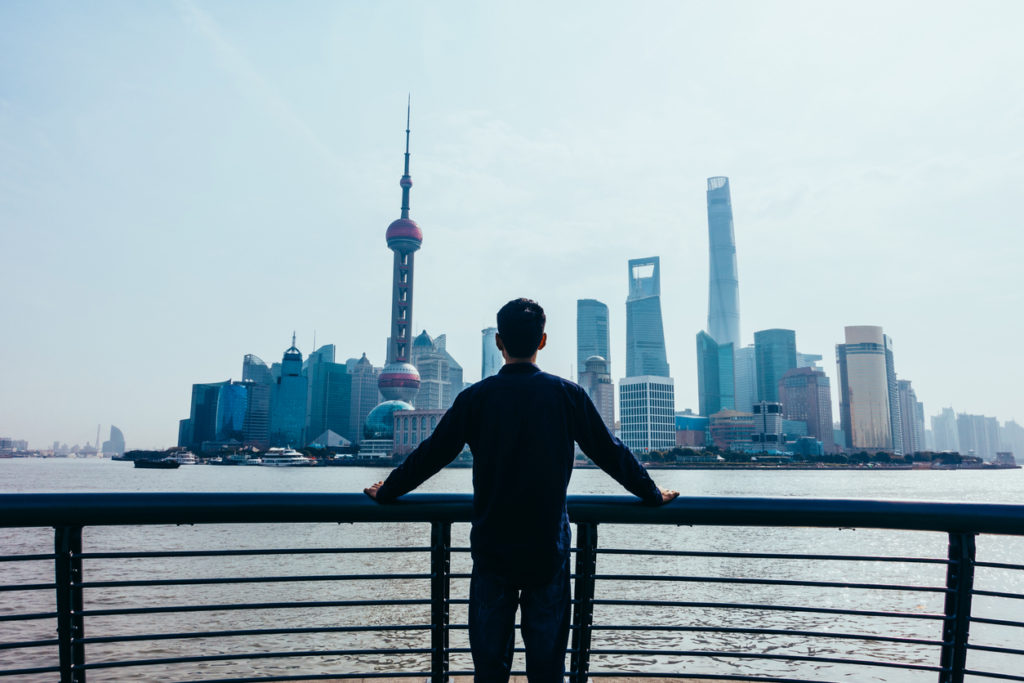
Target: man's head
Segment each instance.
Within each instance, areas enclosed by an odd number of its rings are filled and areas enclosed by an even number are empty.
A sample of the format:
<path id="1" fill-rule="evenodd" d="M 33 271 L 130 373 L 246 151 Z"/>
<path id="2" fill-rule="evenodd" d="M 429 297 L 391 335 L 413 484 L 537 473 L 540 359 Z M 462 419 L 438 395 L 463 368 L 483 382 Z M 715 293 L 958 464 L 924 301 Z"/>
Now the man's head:
<path id="1" fill-rule="evenodd" d="M 546 344 L 546 335 L 544 331 L 546 317 L 542 307 L 535 301 L 523 297 L 509 302 L 500 309 L 497 315 L 498 334 L 496 340 L 498 346 L 504 353 L 506 359 L 532 359 L 538 350 Z"/>

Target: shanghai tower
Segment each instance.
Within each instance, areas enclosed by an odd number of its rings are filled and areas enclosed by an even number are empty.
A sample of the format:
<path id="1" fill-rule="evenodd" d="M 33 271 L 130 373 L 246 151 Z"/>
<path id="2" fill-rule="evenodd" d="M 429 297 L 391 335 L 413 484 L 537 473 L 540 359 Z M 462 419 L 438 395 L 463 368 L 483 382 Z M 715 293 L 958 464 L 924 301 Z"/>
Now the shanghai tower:
<path id="1" fill-rule="evenodd" d="M 707 200 L 710 268 L 709 301 L 707 331 L 717 344 L 732 344 L 734 349 L 740 349 L 738 280 L 734 231 L 729 179 L 723 176 L 707 178 Z"/>
<path id="2" fill-rule="evenodd" d="M 420 247 L 422 242 L 422 232 L 418 225 L 409 218 L 409 201 L 412 182 L 409 172 L 410 107 L 407 111 L 406 148 L 404 159 L 404 173 L 400 181 L 402 192 L 401 217 L 390 224 L 386 232 L 387 246 L 394 252 L 391 333 L 389 340 L 387 363 L 378 381 L 379 390 L 386 400 L 399 400 L 411 403 L 421 385 L 418 370 L 409 362 L 410 356 L 413 302 L 414 254 Z"/>

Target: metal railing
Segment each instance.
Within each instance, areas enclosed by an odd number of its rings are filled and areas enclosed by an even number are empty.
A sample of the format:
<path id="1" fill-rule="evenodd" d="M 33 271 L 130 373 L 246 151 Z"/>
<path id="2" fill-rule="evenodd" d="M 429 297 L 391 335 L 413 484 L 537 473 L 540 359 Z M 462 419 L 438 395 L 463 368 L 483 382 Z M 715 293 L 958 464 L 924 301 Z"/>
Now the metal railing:
<path id="1" fill-rule="evenodd" d="M 146 494 L 0 494 L 0 527 L 6 527 L 0 552 L 0 677 L 84 683 L 88 675 L 117 677 L 117 671 L 156 671 L 155 679 L 231 682 L 416 677 L 439 681 L 473 672 L 451 668 L 453 657 L 467 662 L 468 647 L 452 647 L 451 635 L 465 641 L 466 623 L 452 623 L 452 612 L 468 604 L 464 590 L 453 596 L 453 582 L 462 588 L 470 574 L 452 569 L 453 553 L 465 566 L 469 548 L 452 545 L 452 525 L 470 520 L 470 495 L 415 494 L 389 505 L 378 505 L 360 494 Z M 897 674 L 948 683 L 976 680 L 1024 681 L 1024 625 L 1024 556 L 1011 562 L 978 561 L 975 537 L 980 534 L 1024 537 L 1024 506 L 851 500 L 733 498 L 681 498 L 662 508 L 645 507 L 631 497 L 570 496 L 569 516 L 576 525 L 572 635 L 568 654 L 571 680 L 616 676 L 797 683 L 865 671 L 884 681 Z M 396 523 L 429 523 L 429 545 L 401 544 L 332 547 L 85 550 L 82 529 L 160 525 L 367 523 L 369 530 Z M 598 525 L 645 525 L 654 529 L 722 527 L 861 529 L 935 532 L 944 535 L 944 554 L 933 556 L 856 552 L 836 553 L 599 546 Z M 215 561 L 259 556 L 276 565 L 290 556 L 300 569 L 317 557 L 348 557 L 350 567 L 380 556 L 396 566 L 413 556 L 430 558 L 414 571 L 211 576 L 135 575 L 126 562 Z M 237 587 L 252 591 L 271 585 L 301 585 L 333 599 L 182 602 L 184 594 Z M 838 566 L 883 574 L 879 568 L 899 566 L 907 577 L 933 576 L 933 583 L 851 580 L 846 569 L 830 574 L 824 568 Z M 346 608 L 364 611 L 353 623 L 294 623 L 284 614 L 333 614 Z M 33 527 L 53 527 L 53 553 L 41 552 L 11 530 L 27 533 Z M 154 589 L 158 595 L 128 607 L 109 596 L 136 589 Z M 355 639 L 354 647 L 294 647 L 313 637 Z M 988 643 L 969 639 L 973 624 L 1012 634 Z M 1004 591 L 977 588 L 975 570 L 997 572 Z M 172 642 L 215 644 L 219 651 L 196 654 L 165 648 Z M 170 614 L 193 629 L 155 632 L 155 621 Z M 272 614 L 270 625 L 236 624 L 235 615 Z M 765 571 L 755 576 L 735 576 L 722 568 L 731 562 Z M 381 612 L 413 615 L 412 623 L 374 623 Z M 93 563 L 120 567 L 114 580 L 93 577 Z M 971 613 L 974 597 L 997 604 L 992 616 Z M 288 669 L 260 670 L 256 663 L 269 660 L 305 663 Z M 678 573 L 676 562 L 703 561 L 705 573 Z M 679 600 L 696 585 L 711 587 L 709 599 Z M 910 596 L 910 609 L 891 609 L 884 596 Z M 810 567 L 812 576 L 796 576 L 786 568 L 798 562 Z M 850 648 L 824 651 L 813 643 L 850 642 Z M 256 640 L 253 650 L 233 650 L 223 644 Z M 743 592 L 750 600 L 721 599 L 725 589 Z M 163 643 L 145 656 L 134 655 L 133 647 Z M 803 591 L 813 591 L 808 604 L 788 604 Z M 814 596 L 837 590 L 844 598 L 838 602 Z M 854 632 L 829 628 L 830 622 L 856 625 Z M 29 612 L 46 595 L 52 608 Z M 38 581 L 47 563 L 54 581 Z M 350 591 L 340 596 L 325 594 L 338 585 Z M 700 648 L 696 645 L 718 641 L 723 649 Z M 136 632 L 116 632 L 132 619 Z M 57 637 L 37 636 L 52 627 Z M 766 591 L 777 600 L 758 601 Z M 699 662 L 714 668 L 701 673 Z M 658 585 L 672 590 L 659 596 Z"/>

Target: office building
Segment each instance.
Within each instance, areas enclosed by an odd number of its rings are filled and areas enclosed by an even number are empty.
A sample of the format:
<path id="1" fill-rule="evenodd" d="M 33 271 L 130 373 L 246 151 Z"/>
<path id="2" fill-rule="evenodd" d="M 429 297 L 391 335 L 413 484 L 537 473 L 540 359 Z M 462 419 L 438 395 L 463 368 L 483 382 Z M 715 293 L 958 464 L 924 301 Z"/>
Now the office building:
<path id="1" fill-rule="evenodd" d="M 495 339 L 497 332 L 497 327 L 489 327 L 482 330 L 482 352 L 481 379 L 497 374 L 505 362 L 502 355 L 496 344 Z"/>
<path id="2" fill-rule="evenodd" d="M 412 452 L 422 441 L 432 434 L 437 424 L 444 415 L 447 410 L 426 410 L 417 409 L 397 411 L 393 413 L 394 426 L 393 431 L 393 453 L 398 456 L 405 456 Z"/>
<path id="3" fill-rule="evenodd" d="M 735 408 L 735 384 L 733 347 L 731 343 L 719 344 L 706 332 L 700 331 L 696 337 L 698 372 L 698 394 L 700 415 L 709 416 L 722 410 Z"/>
<path id="4" fill-rule="evenodd" d="M 121 430 L 115 426 L 111 425 L 109 439 L 102 444 L 102 452 L 103 456 L 108 457 L 120 456 L 124 454 L 125 450 L 125 442 L 123 434 Z"/>
<path id="5" fill-rule="evenodd" d="M 241 441 L 243 446 L 250 446 L 260 450 L 270 447 L 270 436 L 271 384 L 251 381 L 244 381 L 240 384 L 244 387 L 246 396 L 246 406 L 244 415 Z"/>
<path id="6" fill-rule="evenodd" d="M 756 363 L 757 389 L 757 402 L 763 401 L 778 402 L 778 382 L 786 372 L 797 367 L 797 354 L 794 330 L 778 329 L 770 329 L 754 332 Z"/>
<path id="7" fill-rule="evenodd" d="M 734 364 L 735 408 L 740 411 L 750 412 L 757 398 L 756 350 L 752 344 L 741 348 L 734 349 Z"/>
<path id="8" fill-rule="evenodd" d="M 364 352 L 360 359 L 350 359 L 345 363 L 351 379 L 351 394 L 349 420 L 347 432 L 343 432 L 351 441 L 360 442 L 363 437 L 366 420 L 369 414 L 381 400 L 378 384 L 379 370 L 373 366 Z"/>
<path id="9" fill-rule="evenodd" d="M 943 408 L 939 414 L 931 417 L 931 429 L 934 441 L 933 448 L 936 452 L 961 452 L 955 411 L 950 407 Z"/>
<path id="10" fill-rule="evenodd" d="M 715 447 L 726 450 L 741 451 L 749 451 L 753 445 L 752 438 L 755 428 L 755 415 L 751 412 L 728 410 L 723 410 L 709 417 L 709 430 L 711 441 Z"/>
<path id="11" fill-rule="evenodd" d="M 893 445 L 885 342 L 882 328 L 877 326 L 846 326 L 845 331 L 845 343 L 836 346 L 839 387 L 840 420 L 848 448 L 870 451 L 893 451 Z"/>
<path id="12" fill-rule="evenodd" d="M 782 406 L 779 402 L 761 401 L 753 405 L 754 421 L 754 429 L 751 435 L 751 439 L 754 448 L 762 452 L 779 452 L 783 444 L 783 429 Z"/>
<path id="13" fill-rule="evenodd" d="M 603 303 L 593 299 L 578 299 L 577 304 L 577 343 L 576 366 L 578 377 L 584 372 L 584 366 L 589 359 L 596 356 L 604 359 L 610 372 L 611 365 L 609 319 L 609 308 Z"/>
<path id="14" fill-rule="evenodd" d="M 386 232 L 387 246 L 393 251 L 392 304 L 391 331 L 388 347 L 387 364 L 378 379 L 379 390 L 386 400 L 413 401 L 421 383 L 418 372 L 410 362 L 413 307 L 414 258 L 422 243 L 423 236 L 418 224 L 409 218 L 409 204 L 412 181 L 409 172 L 410 151 L 409 109 L 407 111 L 406 146 L 404 158 L 404 172 L 400 182 L 402 193 L 401 217 L 390 224 Z"/>
<path id="15" fill-rule="evenodd" d="M 974 455 L 987 460 L 993 460 L 1000 449 L 999 442 L 999 427 L 997 418 L 978 415 L 959 413 L 956 417 L 957 429 L 961 455 Z"/>
<path id="16" fill-rule="evenodd" d="M 917 397 L 910 380 L 897 380 L 899 405 L 902 430 L 901 435 L 902 439 L 903 453 L 909 455 L 926 450 L 924 439 L 923 405 L 917 401 Z"/>
<path id="17" fill-rule="evenodd" d="M 648 376 L 669 377 L 669 367 L 666 354 L 660 298 L 660 257 L 629 260 L 629 293 L 626 304 L 627 321 L 626 348 L 627 375 L 631 377 Z"/>
<path id="18" fill-rule="evenodd" d="M 667 450 L 675 447 L 675 425 L 674 384 L 671 378 L 660 376 L 639 376 L 621 379 L 619 389 L 620 421 L 621 441 L 635 453 L 645 453 L 655 450 Z"/>
<path id="19" fill-rule="evenodd" d="M 707 204 L 709 239 L 709 299 L 707 331 L 717 344 L 731 344 L 734 350 L 740 347 L 739 308 L 737 262 L 729 178 L 720 176 L 707 179 Z"/>
<path id="20" fill-rule="evenodd" d="M 461 366 L 446 350 L 446 334 L 433 339 L 425 330 L 413 340 L 412 363 L 418 370 L 420 377 L 420 389 L 413 403 L 417 410 L 447 410 L 463 387 L 463 371 Z"/>
<path id="21" fill-rule="evenodd" d="M 293 332 L 292 345 L 285 352 L 281 361 L 279 374 L 271 385 L 270 400 L 269 441 L 272 446 L 291 446 L 298 447 L 302 445 L 305 426 L 308 394 L 307 379 L 302 370 L 303 361 L 301 353 L 295 345 L 295 336 Z"/>
<path id="22" fill-rule="evenodd" d="M 585 360 L 579 376 L 579 384 L 584 389 L 595 405 L 604 423 L 609 430 L 614 430 L 614 388 L 607 361 L 602 357 L 595 355 Z"/>
<path id="23" fill-rule="evenodd" d="M 1024 457 L 1024 427 L 1012 420 L 1004 423 L 1000 431 L 1000 450 L 1010 452 L 1016 457 Z"/>
<path id="24" fill-rule="evenodd" d="M 903 418 L 901 412 L 897 377 L 895 372 L 892 342 L 890 337 L 884 334 L 884 339 L 887 385 L 890 414 L 890 428 L 892 436 L 892 452 L 897 455 L 902 455 L 904 451 L 903 446 Z"/>
<path id="25" fill-rule="evenodd" d="M 305 367 L 308 386 L 308 403 L 304 441 L 308 444 L 324 433 L 330 431 L 351 442 L 358 440 L 358 434 L 353 433 L 350 419 L 352 396 L 352 380 L 346 364 L 336 362 L 336 349 L 332 343 L 321 347 L 309 355 Z"/>
<path id="26" fill-rule="evenodd" d="M 832 408 L 829 379 L 822 370 L 812 367 L 799 367 L 787 371 L 779 381 L 778 392 L 785 420 L 802 422 L 806 424 L 805 434 L 821 442 L 824 452 L 831 453 L 836 450 L 834 442 Z M 785 430 L 789 436 L 795 435 L 793 431 Z"/>
<path id="27" fill-rule="evenodd" d="M 248 354 L 244 356 L 242 370 L 242 381 L 251 381 L 260 384 L 264 384 L 268 385 L 272 383 L 272 377 L 270 369 L 263 360 L 252 354 Z"/>

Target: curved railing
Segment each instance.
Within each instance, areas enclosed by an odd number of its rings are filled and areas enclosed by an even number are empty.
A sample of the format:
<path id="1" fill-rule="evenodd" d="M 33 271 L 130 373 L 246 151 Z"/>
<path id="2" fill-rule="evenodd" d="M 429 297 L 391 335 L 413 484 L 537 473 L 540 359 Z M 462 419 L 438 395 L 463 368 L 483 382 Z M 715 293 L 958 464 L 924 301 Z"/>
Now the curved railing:
<path id="1" fill-rule="evenodd" d="M 83 681 L 88 677 L 115 681 L 125 669 L 148 680 L 266 681 L 428 677 L 437 681 L 469 673 L 465 623 L 451 623 L 467 604 L 468 548 L 452 544 L 452 527 L 471 519 L 470 495 L 415 494 L 382 506 L 359 494 L 0 494 L 0 525 L 4 541 L 0 564 L 0 679 Z M 569 516 L 576 525 L 572 640 L 568 653 L 572 679 L 614 676 L 781 682 L 843 680 L 1023 680 L 1024 538 L 1016 538 L 1010 562 L 977 558 L 976 535 L 1024 536 L 1024 506 L 853 500 L 731 498 L 681 498 L 661 508 L 647 507 L 626 496 L 570 496 Z M 752 548 L 638 547 L 616 526 L 612 548 L 597 544 L 599 525 L 642 525 L 673 535 L 672 527 L 767 527 L 787 530 L 796 546 L 799 528 L 921 531 L 944 535 L 941 554 L 906 554 L 900 533 L 885 537 L 894 547 L 849 547 L 847 552 L 821 552 L 814 547 L 785 552 Z M 214 548 L 123 547 L 124 539 L 106 534 L 107 547 L 83 547 L 83 529 L 156 525 L 217 525 L 256 524 L 248 535 L 224 531 Z M 301 547 L 264 547 L 265 523 L 303 525 L 357 523 L 367 542 L 336 547 L 328 541 Z M 273 572 L 254 575 L 229 563 L 257 557 Z M 375 530 L 394 534 L 395 523 L 430 523 L 424 530 L 372 539 Z M 301 598 L 276 599 L 271 588 L 301 587 Z M 46 527 L 53 527 L 53 553 L 39 547 Z M 995 638 L 971 638 L 971 628 L 999 632 Z M 179 575 L 164 566 L 171 561 L 190 568 Z M 986 572 L 997 578 L 978 583 L 975 575 Z M 972 613 L 976 597 L 989 607 Z M 158 628 L 167 619 L 180 628 Z M 217 599 L 228 589 L 233 600 Z"/>

